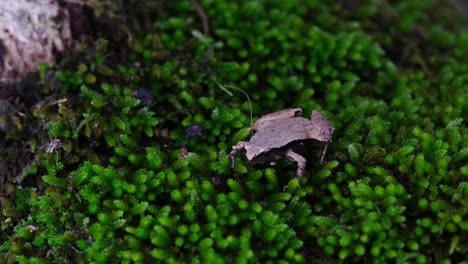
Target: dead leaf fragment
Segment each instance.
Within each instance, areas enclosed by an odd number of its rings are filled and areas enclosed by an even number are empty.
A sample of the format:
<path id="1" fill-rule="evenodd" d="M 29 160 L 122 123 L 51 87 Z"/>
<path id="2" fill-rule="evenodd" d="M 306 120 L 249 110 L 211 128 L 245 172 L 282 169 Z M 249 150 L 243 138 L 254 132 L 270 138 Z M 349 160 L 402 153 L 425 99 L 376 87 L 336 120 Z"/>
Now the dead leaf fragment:
<path id="1" fill-rule="evenodd" d="M 38 229 L 39 228 L 33 225 L 29 225 L 26 227 L 31 233 L 37 231 Z"/>

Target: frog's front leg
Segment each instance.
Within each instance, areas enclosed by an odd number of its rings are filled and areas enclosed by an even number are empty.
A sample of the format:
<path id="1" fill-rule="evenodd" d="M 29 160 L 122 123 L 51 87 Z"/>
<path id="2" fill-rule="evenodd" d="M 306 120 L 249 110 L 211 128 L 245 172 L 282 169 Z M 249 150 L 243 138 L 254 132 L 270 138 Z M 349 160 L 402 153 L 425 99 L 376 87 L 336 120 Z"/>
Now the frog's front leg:
<path id="1" fill-rule="evenodd" d="M 286 153 L 286 157 L 291 160 L 295 161 L 297 164 L 297 168 L 296 177 L 298 178 L 302 177 L 306 164 L 306 159 L 300 155 L 290 149 L 288 149 L 288 151 Z"/>
<path id="2" fill-rule="evenodd" d="M 237 155 L 239 155 L 240 152 L 245 149 L 245 144 L 248 142 L 243 141 L 239 141 L 236 145 L 232 147 L 232 151 L 229 153 L 228 158 L 230 159 L 231 163 L 231 167 L 234 168 L 235 164 L 235 159 Z"/>

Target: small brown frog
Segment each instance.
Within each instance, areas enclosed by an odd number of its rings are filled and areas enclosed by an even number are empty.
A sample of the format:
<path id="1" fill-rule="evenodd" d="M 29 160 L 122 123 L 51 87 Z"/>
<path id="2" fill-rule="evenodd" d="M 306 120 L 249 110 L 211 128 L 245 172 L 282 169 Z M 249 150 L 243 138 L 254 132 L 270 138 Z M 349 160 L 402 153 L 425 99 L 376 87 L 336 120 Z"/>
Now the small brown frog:
<path id="1" fill-rule="evenodd" d="M 273 162 L 275 160 L 287 158 L 296 162 L 297 166 L 296 177 L 300 178 L 304 171 L 306 164 L 306 159 L 297 153 L 310 146 L 324 146 L 321 161 L 322 163 L 328 144 L 332 142 L 332 135 L 335 130 L 331 122 L 326 119 L 320 112 L 314 110 L 310 120 L 302 117 L 302 109 L 298 108 L 293 108 L 274 112 L 261 117 L 252 127 L 254 134 L 248 142 L 244 141 L 238 142 L 228 156 L 231 162 L 233 168 L 235 164 L 235 157 L 244 149 L 248 160 L 257 163 Z"/>

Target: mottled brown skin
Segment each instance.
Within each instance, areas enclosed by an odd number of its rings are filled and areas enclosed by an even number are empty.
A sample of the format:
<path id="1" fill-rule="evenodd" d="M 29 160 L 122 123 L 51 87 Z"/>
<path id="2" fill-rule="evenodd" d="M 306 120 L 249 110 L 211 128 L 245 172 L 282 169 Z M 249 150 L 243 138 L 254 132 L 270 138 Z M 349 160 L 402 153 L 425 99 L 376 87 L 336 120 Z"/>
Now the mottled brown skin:
<path id="1" fill-rule="evenodd" d="M 256 132 L 248 142 L 244 141 L 238 142 L 229 155 L 233 166 L 237 155 L 244 150 L 248 160 L 257 163 L 264 163 L 286 158 L 297 162 L 297 169 L 296 176 L 301 177 L 305 168 L 306 163 L 306 159 L 296 152 L 302 152 L 306 148 L 312 146 L 324 146 L 324 150 L 322 156 L 322 162 L 326 151 L 327 145 L 332 142 L 331 137 L 335 127 L 318 111 L 313 111 L 311 120 L 301 117 L 302 111 L 300 108 L 282 110 L 266 115 L 259 119 L 252 127 Z"/>

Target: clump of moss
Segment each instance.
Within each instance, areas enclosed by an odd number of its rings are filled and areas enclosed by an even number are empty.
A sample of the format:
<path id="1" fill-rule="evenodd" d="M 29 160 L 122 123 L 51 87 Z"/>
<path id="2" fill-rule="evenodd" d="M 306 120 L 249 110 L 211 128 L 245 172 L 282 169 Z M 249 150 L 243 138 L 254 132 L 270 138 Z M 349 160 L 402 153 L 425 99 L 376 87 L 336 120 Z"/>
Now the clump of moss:
<path id="1" fill-rule="evenodd" d="M 46 143 L 53 139 L 60 139 L 61 145 L 51 152 L 37 146 L 31 161 L 14 183 L 10 177 L 2 189 L 0 261 L 26 262 L 130 262 L 165 261 L 171 263 L 245 263 L 270 262 L 293 263 L 365 262 L 454 263 L 461 261 L 468 252 L 467 229 L 467 153 L 468 143 L 466 123 L 467 67 L 467 29 L 447 24 L 456 16 L 430 16 L 445 3 L 431 1 L 421 6 L 418 1 L 401 1 L 391 6 L 379 1 L 367 1 L 359 4 L 331 3 L 324 1 L 208 1 L 200 1 L 209 19 L 211 36 L 200 34 L 198 17 L 189 1 L 174 1 L 144 10 L 135 3 L 131 7 L 147 18 L 154 33 L 144 32 L 136 20 L 133 35 L 124 55 L 113 55 L 112 43 L 100 38 L 88 51 L 79 64 L 57 69 L 49 68 L 60 84 L 60 93 L 54 93 L 44 67 L 42 85 L 51 103 L 31 114 L 30 118 L 45 125 L 41 133 L 35 135 L 26 130 L 7 135 Z M 286 107 L 302 107 L 306 113 L 317 108 L 326 113 L 337 129 L 325 163 L 320 164 L 317 152 L 308 152 L 309 166 L 301 179 L 294 178 L 294 166 L 286 161 L 274 166 L 255 166 L 240 159 L 232 169 L 226 155 L 234 143 L 249 136 L 249 104 L 241 93 L 231 96 L 219 85 L 235 85 L 251 95 L 254 117 Z M 387 38 L 375 18 L 382 14 L 396 20 L 389 29 L 394 38 Z M 420 37 L 414 29 L 428 38 L 428 46 L 396 52 L 398 43 L 420 43 Z M 144 99 L 138 91 L 149 92 Z M 188 133 L 196 125 L 198 133 Z"/>

